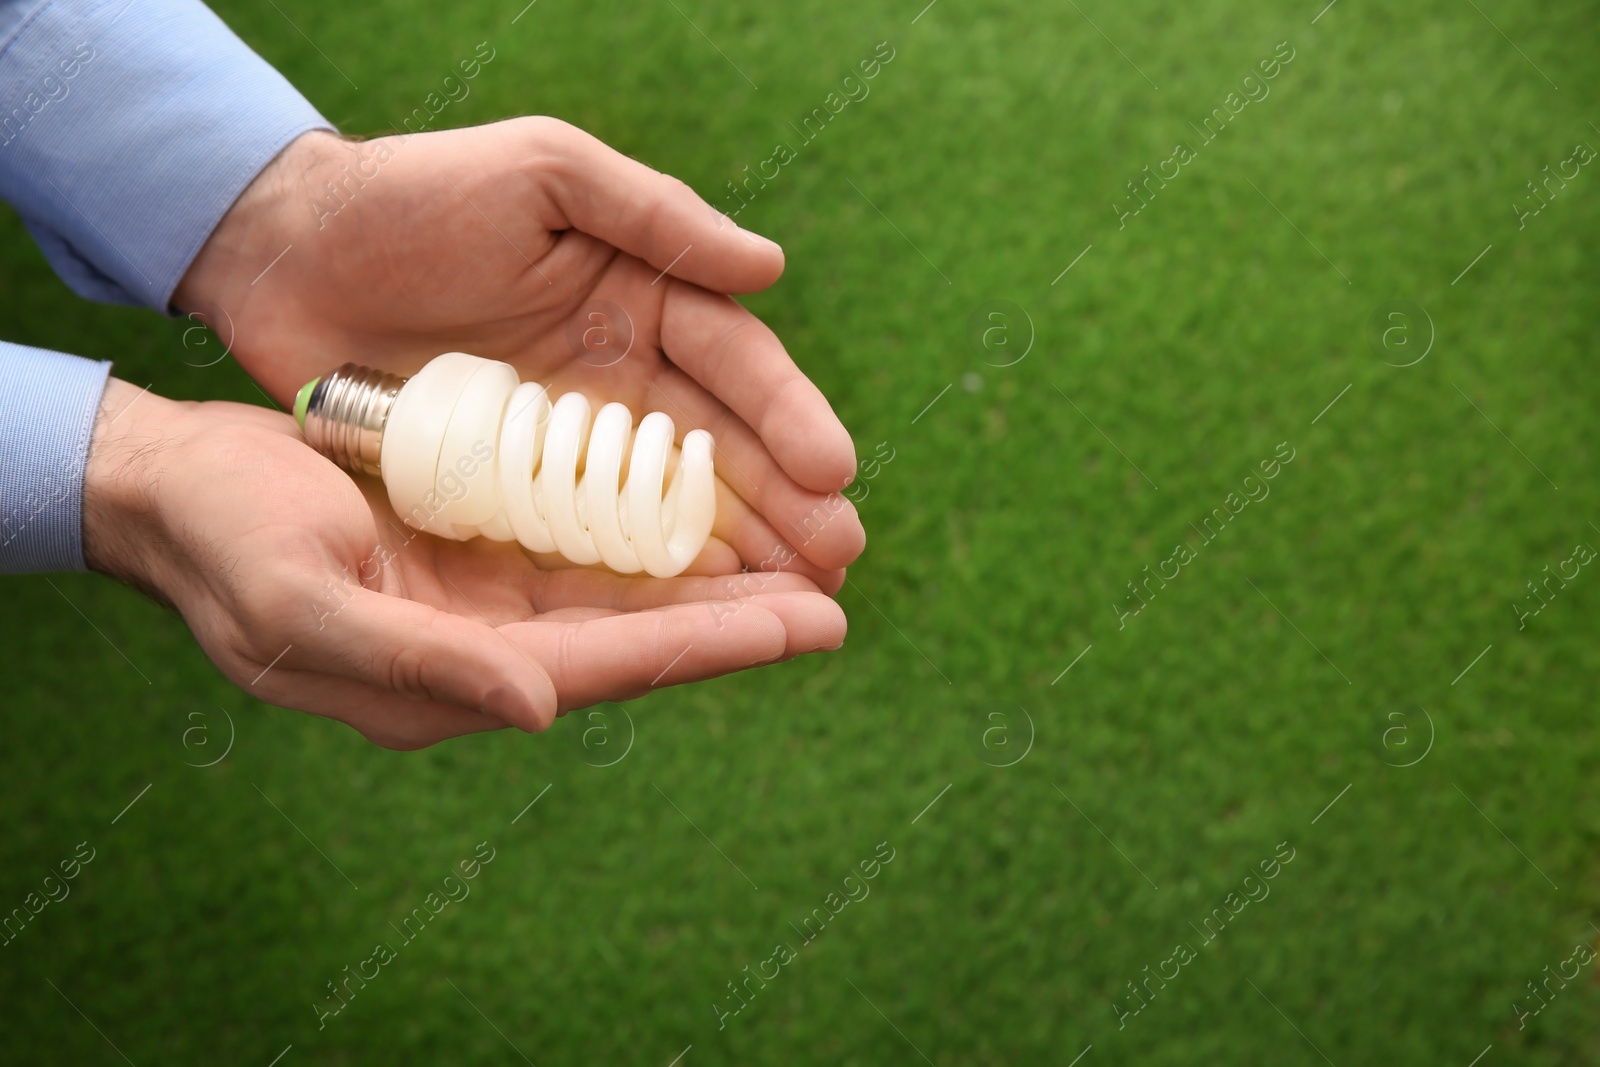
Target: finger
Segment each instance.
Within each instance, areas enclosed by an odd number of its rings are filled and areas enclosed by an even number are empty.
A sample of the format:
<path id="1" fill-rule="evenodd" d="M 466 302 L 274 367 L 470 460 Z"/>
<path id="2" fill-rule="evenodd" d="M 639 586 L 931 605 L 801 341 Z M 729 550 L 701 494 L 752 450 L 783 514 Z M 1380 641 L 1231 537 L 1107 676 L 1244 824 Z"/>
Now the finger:
<path id="1" fill-rule="evenodd" d="M 761 608 L 774 614 L 783 622 L 787 639 L 784 659 L 815 651 L 836 649 L 842 646 L 846 636 L 848 623 L 842 607 L 830 597 L 803 592 L 765 593 L 731 605 L 758 604 Z M 729 617 L 725 613 L 722 621 L 727 622 Z"/>
<path id="2" fill-rule="evenodd" d="M 750 570 L 762 572 L 785 571 L 803 575 L 829 595 L 836 593 L 843 580 L 844 568 L 824 568 L 809 560 L 786 539 L 782 537 L 764 517 L 752 509 L 730 489 L 719 481 L 717 503 L 719 525 L 724 514 L 736 515 L 736 519 L 722 533 Z"/>
<path id="3" fill-rule="evenodd" d="M 681 371 L 668 368 L 653 381 L 645 402 L 690 425 L 707 429 L 715 437 L 717 473 L 722 481 L 753 507 L 782 541 L 793 545 L 807 560 L 824 569 L 842 568 L 855 560 L 865 546 L 865 533 L 854 505 L 840 493 L 818 493 L 795 484 L 745 423 Z M 734 543 L 748 564 L 766 557 L 749 555 L 742 545 Z"/>
<path id="4" fill-rule="evenodd" d="M 730 600 L 766 593 L 817 592 L 819 588 L 806 577 L 793 573 L 735 573 L 712 577 L 684 576 L 668 579 L 617 576 L 593 571 L 570 570 L 541 574 L 529 589 L 529 598 L 539 614 L 570 608 L 583 607 L 628 612 L 715 600 Z"/>
<path id="5" fill-rule="evenodd" d="M 735 549 L 714 532 L 698 555 L 685 570 L 683 574 L 691 576 L 712 576 L 738 573 L 743 568 L 743 562 Z"/>
<path id="6" fill-rule="evenodd" d="M 713 534 L 726 543 L 745 569 L 763 572 L 787 571 L 804 575 L 831 595 L 835 590 L 826 587 L 843 569 L 820 567 L 805 558 L 786 540 L 778 535 L 769 522 L 746 501 L 718 478 Z"/>
<path id="7" fill-rule="evenodd" d="M 729 297 L 683 282 L 671 282 L 662 310 L 660 338 L 666 356 L 751 427 L 785 472 L 797 483 L 820 494 L 844 488 L 855 474 L 856 460 L 852 439 L 819 389 L 798 368 L 772 330 L 757 317 Z"/>
<path id="8" fill-rule="evenodd" d="M 842 609 L 830 598 L 818 598 L 814 590 L 781 593 L 766 592 L 760 595 L 759 607 L 778 616 L 783 623 L 786 637 L 784 659 L 809 652 L 835 649 L 843 644 L 847 624 Z M 567 608 L 554 611 L 542 617 L 541 621 L 582 623 L 618 616 L 617 612 L 596 608 Z M 754 602 L 754 597 L 739 597 L 718 602 L 714 600 L 704 604 L 720 628 Z M 664 684 L 679 684 L 675 681 Z"/>
<path id="9" fill-rule="evenodd" d="M 547 665 L 561 708 L 568 709 L 603 701 L 629 699 L 659 687 L 703 679 L 777 661 L 786 657 L 837 645 L 843 635 L 842 612 L 831 599 L 816 593 L 764 594 L 738 601 L 711 601 L 576 622 L 510 624 L 502 629 L 532 656 Z"/>
<path id="10" fill-rule="evenodd" d="M 530 141 L 538 168 L 536 172 L 559 217 L 542 221 L 552 230 L 577 228 L 651 264 L 656 270 L 725 293 L 755 292 L 770 286 L 782 273 L 784 261 L 781 248 L 769 239 L 742 229 L 698 196 L 688 185 L 623 155 L 582 130 L 551 118 L 517 119 Z"/>
<path id="11" fill-rule="evenodd" d="M 529 732 L 546 729 L 555 715 L 555 690 L 543 668 L 487 624 L 414 602 L 358 587 L 324 626 L 290 648 L 288 665 L 303 670 L 317 670 L 402 696 L 452 705 L 474 712 L 482 710 Z"/>

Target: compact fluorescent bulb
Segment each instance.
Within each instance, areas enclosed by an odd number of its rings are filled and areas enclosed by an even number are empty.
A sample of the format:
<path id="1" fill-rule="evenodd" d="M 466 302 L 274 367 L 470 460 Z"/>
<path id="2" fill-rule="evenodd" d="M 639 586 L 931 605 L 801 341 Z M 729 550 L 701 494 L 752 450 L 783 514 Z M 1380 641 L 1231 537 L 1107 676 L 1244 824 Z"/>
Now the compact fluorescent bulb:
<path id="1" fill-rule="evenodd" d="M 348 471 L 380 475 L 396 513 L 411 527 L 459 541 L 481 536 L 500 541 L 515 540 L 533 552 L 557 553 L 574 564 L 602 563 L 616 572 L 669 577 L 682 573 L 704 547 L 714 522 L 716 492 L 711 433 L 692 429 L 676 449 L 674 420 L 663 412 L 647 413 L 635 433 L 629 408 L 616 402 L 604 405 L 592 419 L 590 401 L 580 393 L 567 393 L 552 403 L 543 384 L 522 383 L 511 365 L 458 352 L 437 356 L 409 379 L 351 364 L 306 384 L 297 394 L 294 413 L 309 444 Z"/>

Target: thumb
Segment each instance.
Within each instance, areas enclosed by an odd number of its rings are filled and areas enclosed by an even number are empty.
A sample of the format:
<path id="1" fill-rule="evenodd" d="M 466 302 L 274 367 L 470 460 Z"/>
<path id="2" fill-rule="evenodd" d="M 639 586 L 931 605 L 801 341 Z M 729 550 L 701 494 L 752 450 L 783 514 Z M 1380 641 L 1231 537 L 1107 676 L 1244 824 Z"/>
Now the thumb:
<path id="1" fill-rule="evenodd" d="M 556 691 L 546 671 L 498 631 L 487 624 L 404 599 L 358 588 L 336 613 L 324 619 L 293 650 L 286 666 L 345 678 L 419 700 L 427 700 L 484 712 L 528 732 L 543 731 L 553 722 L 557 712 Z"/>
<path id="2" fill-rule="evenodd" d="M 784 268 L 783 250 L 773 241 L 743 229 L 696 194 L 686 183 L 657 171 L 614 150 L 590 134 L 559 120 L 541 117 L 511 120 L 519 135 L 532 141 L 530 155 L 542 161 L 540 183 L 558 216 L 545 221 L 554 229 L 576 228 L 652 265 L 656 270 L 721 293 L 746 293 L 762 290 L 777 280 Z"/>

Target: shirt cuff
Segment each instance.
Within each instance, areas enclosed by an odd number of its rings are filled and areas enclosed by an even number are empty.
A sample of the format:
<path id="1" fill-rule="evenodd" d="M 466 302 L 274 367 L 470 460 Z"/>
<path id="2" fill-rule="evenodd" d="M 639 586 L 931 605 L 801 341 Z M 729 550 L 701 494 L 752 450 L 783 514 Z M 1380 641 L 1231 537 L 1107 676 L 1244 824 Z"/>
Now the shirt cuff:
<path id="1" fill-rule="evenodd" d="M 85 467 L 93 429 L 111 364 L 0 341 L 0 573 L 28 573 L 85 569 L 82 542 L 82 498 Z"/>
<path id="2" fill-rule="evenodd" d="M 107 3 L 47 0 L 20 20 L 0 46 L 0 196 L 13 204 L 58 274 L 80 295 L 103 302 L 145 305 L 167 314 L 172 293 L 216 225 L 255 176 L 295 138 L 311 130 L 333 128 L 308 101 L 198 0 L 117 0 Z"/>

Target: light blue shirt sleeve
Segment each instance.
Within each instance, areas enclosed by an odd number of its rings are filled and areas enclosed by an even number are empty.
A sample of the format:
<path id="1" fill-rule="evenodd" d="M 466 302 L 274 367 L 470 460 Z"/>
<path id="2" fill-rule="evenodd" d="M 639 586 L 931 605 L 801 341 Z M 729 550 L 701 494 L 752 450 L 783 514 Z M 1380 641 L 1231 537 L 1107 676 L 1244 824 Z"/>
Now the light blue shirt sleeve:
<path id="1" fill-rule="evenodd" d="M 94 422 L 111 364 L 0 341 L 0 574 L 83 569 L 81 518 L 84 469 Z"/>
<path id="2" fill-rule="evenodd" d="M 14 207 L 57 273 L 78 294 L 103 302 L 143 305 L 167 314 L 174 289 L 216 225 L 254 176 L 300 133 L 332 127 L 309 102 L 197 0 L 0 0 L 0 196 Z M 81 510 L 83 466 L 108 364 L 0 343 L 0 572 L 82 569 Z"/>

